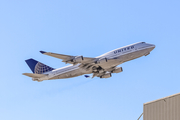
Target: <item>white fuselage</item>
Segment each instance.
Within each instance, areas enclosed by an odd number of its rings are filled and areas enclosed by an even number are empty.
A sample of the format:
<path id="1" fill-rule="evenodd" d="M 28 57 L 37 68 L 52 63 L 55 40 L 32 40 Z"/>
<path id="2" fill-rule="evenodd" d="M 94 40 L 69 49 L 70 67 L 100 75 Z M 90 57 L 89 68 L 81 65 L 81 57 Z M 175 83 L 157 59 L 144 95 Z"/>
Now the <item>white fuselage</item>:
<path id="1" fill-rule="evenodd" d="M 107 70 L 111 68 L 115 67 L 121 64 L 130 60 L 132 60 L 138 58 L 142 56 L 145 56 L 149 54 L 155 47 L 155 45 L 146 43 L 144 42 L 139 42 L 141 43 L 137 43 L 133 44 L 123 47 L 113 50 L 104 54 L 100 56 L 96 57 L 97 61 L 101 59 L 105 58 L 109 60 L 111 60 L 104 64 L 96 64 L 94 65 L 99 66 L 105 70 Z M 84 67 L 78 67 L 82 64 L 78 64 L 74 65 L 70 65 L 62 68 L 56 69 L 52 71 L 43 74 L 47 74 L 49 75 L 38 79 L 40 81 L 44 80 L 59 79 L 69 78 L 79 76 L 85 74 L 89 74 L 93 73 L 92 70 L 88 70 L 83 68 Z"/>

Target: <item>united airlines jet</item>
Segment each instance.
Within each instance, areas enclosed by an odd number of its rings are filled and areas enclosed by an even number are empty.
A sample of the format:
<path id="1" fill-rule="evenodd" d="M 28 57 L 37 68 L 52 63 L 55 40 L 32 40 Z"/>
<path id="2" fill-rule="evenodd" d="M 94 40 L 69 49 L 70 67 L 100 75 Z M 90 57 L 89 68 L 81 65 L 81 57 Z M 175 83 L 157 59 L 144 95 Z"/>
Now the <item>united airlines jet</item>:
<path id="1" fill-rule="evenodd" d="M 149 55 L 151 51 L 155 48 L 155 45 L 146 43 L 144 42 L 140 42 L 138 43 L 132 44 L 127 46 L 116 49 L 94 58 L 88 57 L 79 56 L 75 56 L 60 54 L 48 52 L 40 51 L 42 54 L 50 56 L 57 58 L 62 59 L 62 62 L 68 63 L 73 65 L 71 65 L 57 69 L 55 69 L 44 64 L 33 59 L 30 59 L 26 60 L 26 62 L 32 71 L 34 73 L 24 73 L 22 74 L 31 77 L 33 81 L 37 81 L 39 82 L 45 80 L 61 79 L 70 78 L 86 74 L 93 74 L 92 77 L 109 78 L 112 76 L 112 73 L 119 73 L 123 71 L 122 67 L 116 67 L 119 65 L 123 63 L 140 57 Z M 85 75 L 86 78 L 90 77 L 89 75 Z"/>

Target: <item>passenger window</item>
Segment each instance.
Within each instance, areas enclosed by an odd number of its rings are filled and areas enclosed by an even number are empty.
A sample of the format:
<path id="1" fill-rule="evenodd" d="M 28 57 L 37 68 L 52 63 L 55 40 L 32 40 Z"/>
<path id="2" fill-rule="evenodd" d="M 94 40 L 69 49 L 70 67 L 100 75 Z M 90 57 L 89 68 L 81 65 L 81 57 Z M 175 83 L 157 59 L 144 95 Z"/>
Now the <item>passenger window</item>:
<path id="1" fill-rule="evenodd" d="M 123 49 L 126 50 L 126 48 Z"/>
<path id="2" fill-rule="evenodd" d="M 135 46 L 131 46 L 131 49 L 135 48 L 133 47 Z"/>
<path id="3" fill-rule="evenodd" d="M 129 47 L 126 49 L 129 50 Z"/>
<path id="4" fill-rule="evenodd" d="M 121 52 L 121 50 L 118 50 L 118 52 Z"/>

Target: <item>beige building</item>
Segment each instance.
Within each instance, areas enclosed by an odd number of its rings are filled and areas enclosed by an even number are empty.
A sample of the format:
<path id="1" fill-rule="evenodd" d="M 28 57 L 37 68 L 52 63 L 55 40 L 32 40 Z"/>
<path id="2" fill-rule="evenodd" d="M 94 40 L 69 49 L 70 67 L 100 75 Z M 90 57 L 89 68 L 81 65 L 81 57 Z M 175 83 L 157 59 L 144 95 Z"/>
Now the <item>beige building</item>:
<path id="1" fill-rule="evenodd" d="M 144 104 L 143 115 L 143 120 L 180 120 L 180 93 L 170 96 L 160 99 L 150 102 Z"/>

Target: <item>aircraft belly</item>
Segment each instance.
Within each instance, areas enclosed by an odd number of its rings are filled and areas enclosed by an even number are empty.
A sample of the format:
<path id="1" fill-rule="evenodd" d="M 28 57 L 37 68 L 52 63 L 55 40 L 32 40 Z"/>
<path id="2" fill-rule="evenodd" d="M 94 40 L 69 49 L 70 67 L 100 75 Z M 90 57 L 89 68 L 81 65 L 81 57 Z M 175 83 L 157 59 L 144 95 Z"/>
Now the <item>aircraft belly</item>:
<path id="1" fill-rule="evenodd" d="M 85 74 L 79 69 L 75 69 L 77 70 L 73 70 L 68 72 L 63 73 L 52 78 L 49 80 L 56 79 L 62 79 L 75 77 Z"/>
<path id="2" fill-rule="evenodd" d="M 102 68 L 107 69 L 118 65 L 121 64 L 120 59 L 115 59 L 117 60 L 110 61 L 105 64 L 100 65 Z"/>

